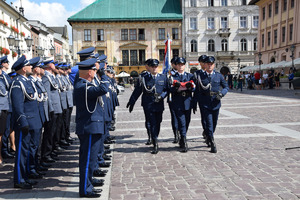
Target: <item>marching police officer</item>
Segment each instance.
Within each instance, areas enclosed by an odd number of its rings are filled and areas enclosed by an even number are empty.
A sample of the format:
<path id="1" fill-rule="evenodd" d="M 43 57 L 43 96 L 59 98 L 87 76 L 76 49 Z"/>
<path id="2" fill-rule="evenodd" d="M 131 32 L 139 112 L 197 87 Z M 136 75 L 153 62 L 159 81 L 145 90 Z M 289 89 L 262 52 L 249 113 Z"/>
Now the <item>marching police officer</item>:
<path id="1" fill-rule="evenodd" d="M 27 78 L 28 74 L 31 73 L 32 67 L 29 62 L 24 55 L 16 61 L 12 67 L 16 71 L 18 75 L 14 79 L 11 88 L 11 96 L 13 112 L 13 116 L 14 128 L 16 136 L 16 153 L 14 171 L 14 187 L 17 188 L 28 189 L 32 189 L 32 186 L 38 183 L 29 179 L 26 173 L 26 165 L 27 157 L 29 149 L 31 134 L 38 134 L 42 127 L 42 123 L 39 112 L 38 107 L 38 103 L 37 99 L 38 95 L 34 83 Z"/>
<path id="2" fill-rule="evenodd" d="M 211 153 L 217 153 L 216 145 L 214 139 L 214 133 L 216 128 L 219 112 L 221 105 L 221 98 L 225 96 L 229 89 L 227 83 L 224 79 L 222 75 L 214 70 L 215 64 L 214 65 L 215 59 L 213 56 L 208 56 L 204 61 L 206 64 L 206 71 L 204 72 L 200 70 L 196 71 L 195 74 L 196 88 L 194 97 L 197 101 L 202 112 L 203 112 L 203 116 L 205 123 L 204 122 L 205 127 L 204 130 L 207 131 L 207 137 L 206 141 L 207 145 L 211 147 Z M 224 88 L 220 92 L 220 87 Z"/>
<path id="3" fill-rule="evenodd" d="M 195 85 L 193 81 L 193 75 L 184 71 L 185 67 L 186 60 L 182 57 L 178 57 L 175 62 L 177 73 L 171 76 L 169 82 L 171 83 L 170 92 L 172 95 L 172 102 L 171 102 L 178 124 L 178 130 L 180 133 L 180 139 L 179 144 L 182 152 L 187 152 L 188 148 L 186 140 L 186 135 L 189 125 L 191 117 L 192 99 L 192 93 L 195 89 Z"/>
<path id="4" fill-rule="evenodd" d="M 168 90 L 168 81 L 167 76 L 162 74 L 158 74 L 157 70 L 159 62 L 157 59 L 152 59 L 149 64 L 150 68 L 149 67 L 150 75 L 148 76 L 144 76 L 142 79 L 142 84 L 137 85 L 137 91 L 135 95 L 130 97 L 127 107 L 130 113 L 132 111 L 135 103 L 141 94 L 143 93 L 142 98 L 142 107 L 149 112 L 149 116 L 151 135 L 153 143 L 154 148 L 152 154 L 158 154 L 158 137 L 160 130 L 160 125 L 162 121 L 162 116 L 164 109 L 164 103 L 163 99 L 167 96 Z"/>
<path id="5" fill-rule="evenodd" d="M 76 133 L 80 141 L 79 169 L 80 175 L 80 180 L 79 191 L 80 197 L 86 197 L 93 198 L 100 197 L 100 190 L 96 190 L 95 187 L 104 184 L 92 179 L 93 172 L 97 163 L 97 155 L 101 139 L 105 131 L 104 118 L 104 109 L 99 98 L 100 97 L 108 92 L 107 84 L 103 83 L 98 86 L 93 85 L 93 81 L 97 71 L 95 64 L 97 60 L 96 58 L 92 58 L 79 63 L 78 62 L 79 73 L 79 77 L 74 87 L 74 96 L 76 103 Z"/>

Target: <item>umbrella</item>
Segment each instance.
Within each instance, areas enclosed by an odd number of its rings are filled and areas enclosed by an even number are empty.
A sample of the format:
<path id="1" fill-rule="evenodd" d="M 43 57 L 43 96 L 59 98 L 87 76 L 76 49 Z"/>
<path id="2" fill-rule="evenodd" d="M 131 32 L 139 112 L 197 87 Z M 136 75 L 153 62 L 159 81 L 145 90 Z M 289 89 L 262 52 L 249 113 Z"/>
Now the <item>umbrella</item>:
<path id="1" fill-rule="evenodd" d="M 125 72 L 122 72 L 119 74 L 115 76 L 121 78 L 126 77 L 130 77 L 130 74 L 129 74 Z"/>

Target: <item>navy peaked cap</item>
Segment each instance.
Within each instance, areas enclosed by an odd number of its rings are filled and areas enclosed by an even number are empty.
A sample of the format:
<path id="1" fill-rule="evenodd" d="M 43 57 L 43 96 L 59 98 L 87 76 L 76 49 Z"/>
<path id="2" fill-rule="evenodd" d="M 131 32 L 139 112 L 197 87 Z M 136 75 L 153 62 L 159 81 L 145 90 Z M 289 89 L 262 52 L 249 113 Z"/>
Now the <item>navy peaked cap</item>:
<path id="1" fill-rule="evenodd" d="M 199 62 L 204 62 L 207 57 L 207 55 L 201 55 L 198 59 Z"/>
<path id="2" fill-rule="evenodd" d="M 176 65 L 181 63 L 185 64 L 186 62 L 185 58 L 181 57 L 178 57 L 175 61 L 175 63 Z"/>
<path id="3" fill-rule="evenodd" d="M 7 56 L 4 56 L 0 58 L 0 64 L 4 63 L 8 63 L 9 62 L 7 58 Z"/>
<path id="4" fill-rule="evenodd" d="M 145 61 L 145 65 L 148 65 L 148 67 L 152 59 L 148 59 Z"/>
<path id="5" fill-rule="evenodd" d="M 214 63 L 215 62 L 215 58 L 212 56 L 208 56 L 204 61 L 204 63 Z"/>
<path id="6" fill-rule="evenodd" d="M 95 47 L 89 47 L 91 48 L 84 49 L 76 53 L 79 54 L 80 57 L 84 56 L 82 57 L 87 57 L 91 56 L 91 53 L 92 55 L 95 50 Z"/>
<path id="7" fill-rule="evenodd" d="M 174 57 L 171 59 L 171 63 L 174 64 L 175 64 L 175 62 L 178 57 Z"/>
<path id="8" fill-rule="evenodd" d="M 53 59 L 48 59 L 50 60 L 44 60 L 43 63 L 45 65 L 52 63 L 54 63 Z"/>
<path id="9" fill-rule="evenodd" d="M 41 59 L 40 57 L 35 57 L 29 60 L 30 64 L 33 68 L 38 67 L 40 66 L 41 62 L 40 63 Z"/>
<path id="10" fill-rule="evenodd" d="M 95 62 L 96 64 L 97 60 L 96 58 L 92 58 L 81 62 L 76 63 L 78 66 L 79 70 L 85 70 L 96 69 Z"/>
<path id="11" fill-rule="evenodd" d="M 17 71 L 21 69 L 25 66 L 30 65 L 30 63 L 27 59 L 26 61 L 26 57 L 24 55 L 21 57 L 13 64 L 12 69 L 15 69 L 13 70 Z"/>
<path id="12" fill-rule="evenodd" d="M 149 61 L 149 66 L 158 66 L 159 65 L 159 61 L 156 59 L 151 59 L 150 63 Z"/>

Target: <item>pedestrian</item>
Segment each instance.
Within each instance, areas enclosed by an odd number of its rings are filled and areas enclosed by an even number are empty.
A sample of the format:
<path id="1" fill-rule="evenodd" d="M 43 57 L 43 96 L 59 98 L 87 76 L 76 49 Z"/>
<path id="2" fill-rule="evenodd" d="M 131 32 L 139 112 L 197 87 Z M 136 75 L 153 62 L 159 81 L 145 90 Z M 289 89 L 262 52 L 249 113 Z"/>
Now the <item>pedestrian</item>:
<path id="1" fill-rule="evenodd" d="M 242 93 L 244 78 L 244 76 L 242 72 L 241 71 L 238 77 L 238 90 L 239 88 Z"/>
<path id="2" fill-rule="evenodd" d="M 229 72 L 228 73 L 228 78 L 227 82 L 228 80 L 228 85 L 230 89 L 233 89 L 233 82 L 232 84 L 233 79 L 233 75 Z"/>
<path id="3" fill-rule="evenodd" d="M 235 74 L 233 78 L 233 88 L 236 89 L 237 89 L 238 82 L 237 79 L 237 75 Z"/>
<path id="4" fill-rule="evenodd" d="M 256 71 L 254 75 L 256 88 L 257 90 L 261 90 L 261 86 L 259 82 L 260 82 L 261 78 L 261 73 L 260 75 L 259 71 Z"/>
<path id="5" fill-rule="evenodd" d="M 142 83 L 138 86 L 136 94 L 130 98 L 128 103 L 126 107 L 129 108 L 129 112 L 132 112 L 135 103 L 142 93 L 142 105 L 145 110 L 149 111 L 150 128 L 153 145 L 153 149 L 152 154 L 158 154 L 158 138 L 160 130 L 160 126 L 162 121 L 162 116 L 164 109 L 164 103 L 163 99 L 167 96 L 168 90 L 168 80 L 166 75 L 162 74 L 158 74 L 158 69 L 159 61 L 153 58 L 149 64 L 149 68 L 150 74 L 142 78 Z"/>
<path id="6" fill-rule="evenodd" d="M 275 80 L 276 88 L 279 88 L 280 86 L 280 72 L 275 72 Z"/>
<path id="7" fill-rule="evenodd" d="M 207 133 L 207 137 L 206 142 L 209 147 L 211 147 L 211 153 L 217 153 L 216 145 L 214 139 L 214 133 L 216 129 L 219 114 L 219 110 L 221 106 L 221 98 L 225 96 L 229 89 L 227 83 L 224 79 L 222 75 L 214 70 L 215 64 L 215 59 L 213 56 L 209 56 L 205 59 L 206 67 L 206 72 L 202 72 L 199 69 L 195 75 L 196 88 L 194 98 L 199 102 L 199 106 L 201 106 L 203 110 L 203 114 Z M 220 86 L 222 88 L 220 91 Z"/>
<path id="8" fill-rule="evenodd" d="M 129 80 L 130 85 L 132 92 L 134 89 L 134 81 L 132 77 L 130 77 Z"/>
<path id="9" fill-rule="evenodd" d="M 268 83 L 269 89 L 273 89 L 274 85 L 273 86 L 274 82 L 273 84 L 274 77 L 274 73 L 273 70 L 269 70 L 268 79 Z"/>
<path id="10" fill-rule="evenodd" d="M 289 71 L 289 77 L 288 75 L 289 85 L 289 90 L 293 89 L 292 88 L 292 82 L 294 78 L 294 70 L 291 68 Z"/>

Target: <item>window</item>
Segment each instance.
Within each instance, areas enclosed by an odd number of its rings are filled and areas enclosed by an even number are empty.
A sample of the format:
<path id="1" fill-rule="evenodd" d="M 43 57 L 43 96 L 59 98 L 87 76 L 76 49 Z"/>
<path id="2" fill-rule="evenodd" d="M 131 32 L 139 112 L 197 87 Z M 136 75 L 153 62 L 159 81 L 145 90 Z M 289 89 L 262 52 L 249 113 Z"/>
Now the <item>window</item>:
<path id="1" fill-rule="evenodd" d="M 253 16 L 253 28 L 258 28 L 259 18 L 259 16 Z"/>
<path id="2" fill-rule="evenodd" d="M 128 40 L 128 29 L 121 29 L 121 40 Z"/>
<path id="3" fill-rule="evenodd" d="M 99 55 L 101 55 L 105 54 L 104 50 L 99 50 L 97 51 Z"/>
<path id="4" fill-rule="evenodd" d="M 283 2 L 283 11 L 286 11 L 287 9 L 287 0 L 282 0 Z"/>
<path id="5" fill-rule="evenodd" d="M 172 28 L 172 39 L 177 40 L 179 39 L 179 32 L 178 28 Z"/>
<path id="6" fill-rule="evenodd" d="M 208 17 L 208 29 L 213 30 L 211 29 L 215 29 L 215 25 L 214 18 L 212 17 Z"/>
<path id="7" fill-rule="evenodd" d="M 210 7 L 214 6 L 214 0 L 208 0 L 208 6 Z"/>
<path id="8" fill-rule="evenodd" d="M 197 5 L 196 4 L 196 0 L 190 0 L 191 7 L 196 7 Z"/>
<path id="9" fill-rule="evenodd" d="M 270 46 L 271 42 L 271 32 L 268 32 L 267 35 L 267 43 L 268 41 L 267 45 Z"/>
<path id="10" fill-rule="evenodd" d="M 247 28 L 247 17 L 245 16 L 241 16 L 240 19 L 240 28 Z"/>
<path id="11" fill-rule="evenodd" d="M 215 50 L 215 44 L 214 40 L 210 39 L 208 42 L 208 51 L 210 52 L 214 52 Z"/>
<path id="12" fill-rule="evenodd" d="M 104 41 L 104 30 L 102 29 L 97 29 L 97 41 Z"/>
<path id="13" fill-rule="evenodd" d="M 221 28 L 226 29 L 224 28 L 228 28 L 227 27 L 228 22 L 227 17 L 221 17 Z"/>
<path id="14" fill-rule="evenodd" d="M 135 29 L 131 29 L 129 30 L 130 40 L 137 40 L 137 30 Z"/>
<path id="15" fill-rule="evenodd" d="M 221 5 L 223 6 L 227 6 L 227 0 L 222 0 Z"/>
<path id="16" fill-rule="evenodd" d="M 247 40 L 243 38 L 242 40 L 241 38 L 241 51 L 247 51 Z"/>
<path id="17" fill-rule="evenodd" d="M 289 40 L 292 41 L 293 37 L 293 24 L 290 24 L 289 36 Z"/>
<path id="18" fill-rule="evenodd" d="M 130 50 L 130 63 L 131 67 L 133 65 L 138 65 L 137 54 L 137 50 Z"/>
<path id="19" fill-rule="evenodd" d="M 262 12 L 263 20 L 265 20 L 265 7 L 263 7 Z"/>
<path id="20" fill-rule="evenodd" d="M 294 8 L 294 5 L 295 1 L 293 0 L 291 0 L 291 8 Z"/>
<path id="21" fill-rule="evenodd" d="M 164 54 L 165 50 L 163 49 L 159 49 L 159 61 L 164 61 Z"/>
<path id="22" fill-rule="evenodd" d="M 193 30 L 197 30 L 197 18 L 190 18 L 190 29 Z"/>
<path id="23" fill-rule="evenodd" d="M 145 63 L 145 50 L 139 50 L 139 64 L 142 65 Z"/>
<path id="24" fill-rule="evenodd" d="M 129 65 L 129 51 L 127 50 L 122 50 L 122 64 L 125 65 Z"/>
<path id="25" fill-rule="evenodd" d="M 274 44 L 277 44 L 278 33 L 277 29 L 275 30 L 274 31 Z"/>
<path id="26" fill-rule="evenodd" d="M 241 0 L 241 5 L 247 5 L 247 0 Z"/>
<path id="27" fill-rule="evenodd" d="M 286 31 L 286 27 L 282 27 L 282 42 L 285 42 Z"/>
<path id="28" fill-rule="evenodd" d="M 138 40 L 145 40 L 145 30 L 143 29 L 138 29 Z"/>
<path id="29" fill-rule="evenodd" d="M 84 41 L 91 41 L 91 30 L 89 29 L 84 29 Z"/>
<path id="30" fill-rule="evenodd" d="M 257 49 L 257 38 L 255 38 L 253 44 L 253 50 L 256 51 Z"/>
<path id="31" fill-rule="evenodd" d="M 265 41 L 264 34 L 262 34 L 262 39 L 261 37 L 262 43 L 262 49 L 264 47 Z"/>
<path id="32" fill-rule="evenodd" d="M 158 32 L 159 30 L 159 40 L 164 40 L 165 38 L 165 29 L 163 28 L 159 28 Z"/>
<path id="33" fill-rule="evenodd" d="M 269 18 L 273 17 L 272 16 L 272 4 L 270 4 L 268 5 L 269 9 L 268 8 L 269 12 L 268 10 Z"/>
<path id="34" fill-rule="evenodd" d="M 275 3 L 275 15 L 278 14 L 279 8 L 279 4 L 278 0 L 276 0 Z"/>
<path id="35" fill-rule="evenodd" d="M 197 52 L 197 41 L 196 40 L 192 40 L 191 43 L 191 52 Z"/>
<path id="36" fill-rule="evenodd" d="M 172 49 L 173 59 L 175 57 L 179 57 L 179 49 Z"/>
<path id="37" fill-rule="evenodd" d="M 228 51 L 228 41 L 225 39 L 224 38 L 221 42 L 222 47 L 222 51 Z"/>

